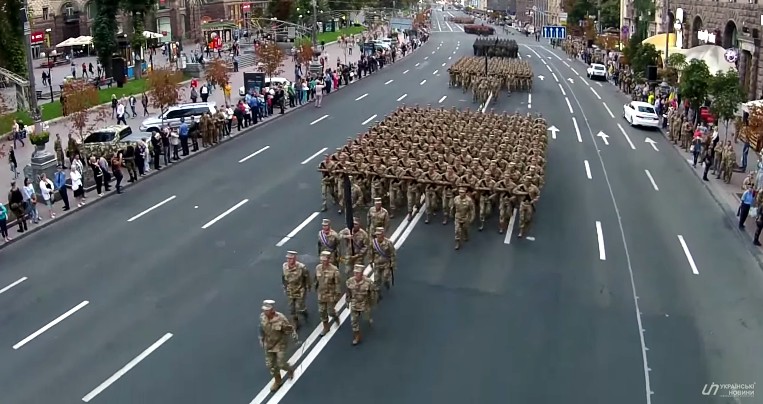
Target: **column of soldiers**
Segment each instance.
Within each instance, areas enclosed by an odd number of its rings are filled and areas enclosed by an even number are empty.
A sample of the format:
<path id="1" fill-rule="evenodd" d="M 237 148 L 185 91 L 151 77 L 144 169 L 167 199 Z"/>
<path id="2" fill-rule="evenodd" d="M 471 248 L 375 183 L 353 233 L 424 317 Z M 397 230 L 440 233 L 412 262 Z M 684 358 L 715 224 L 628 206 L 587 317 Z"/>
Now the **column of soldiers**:
<path id="1" fill-rule="evenodd" d="M 502 89 L 506 89 L 510 93 L 516 91 L 532 91 L 533 74 L 531 66 L 527 61 L 515 59 L 495 58 L 488 58 L 487 75 L 485 73 L 485 57 L 463 57 L 449 67 L 449 87 L 461 87 L 464 93 L 471 89 L 474 101 L 483 104 L 491 92 L 496 100 Z"/>
<path id="2" fill-rule="evenodd" d="M 354 208 L 360 208 L 366 200 L 374 199 L 379 208 L 388 205 L 390 218 L 403 209 L 410 216 L 423 197 L 426 204 L 425 224 L 439 212 L 444 225 L 453 218 L 455 227 L 455 249 L 459 249 L 468 238 L 468 226 L 478 217 L 480 232 L 492 213 L 498 210 L 498 232 L 503 235 L 516 208 L 520 213 L 519 237 L 523 237 L 529 228 L 544 180 L 547 125 L 544 118 L 514 114 L 481 114 L 476 112 L 403 106 L 357 139 L 349 139 L 347 144 L 320 164 L 323 206 L 325 211 L 330 199 L 342 212 L 344 201 L 343 188 L 344 176 L 350 176 L 352 184 L 351 199 Z"/>
<path id="3" fill-rule="evenodd" d="M 447 17 L 447 20 L 458 24 L 474 24 L 475 22 L 475 17 L 457 16 L 455 17 Z"/>
<path id="4" fill-rule="evenodd" d="M 716 175 L 716 179 L 722 179 L 725 183 L 730 183 L 734 171 L 737 156 L 734 148 L 730 140 L 713 145 L 712 137 L 708 134 L 703 140 L 703 153 L 702 160 L 710 164 L 710 168 L 704 172 L 705 174 L 711 170 L 713 175 Z M 689 152 L 694 134 L 699 125 L 694 125 L 691 120 L 678 110 L 670 110 L 668 113 L 668 138 L 675 144 L 679 144 L 684 151 Z"/>

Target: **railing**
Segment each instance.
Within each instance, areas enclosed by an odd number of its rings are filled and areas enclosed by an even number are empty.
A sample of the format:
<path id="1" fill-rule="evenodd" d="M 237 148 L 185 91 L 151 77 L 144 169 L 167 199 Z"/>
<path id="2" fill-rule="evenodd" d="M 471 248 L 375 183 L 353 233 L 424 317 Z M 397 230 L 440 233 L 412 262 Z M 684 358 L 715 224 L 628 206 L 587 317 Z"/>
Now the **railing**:
<path id="1" fill-rule="evenodd" d="M 29 81 L 22 77 L 4 68 L 0 67 L 0 75 L 4 76 L 5 77 L 12 82 L 19 85 L 23 86 L 27 86 L 29 85 Z"/>

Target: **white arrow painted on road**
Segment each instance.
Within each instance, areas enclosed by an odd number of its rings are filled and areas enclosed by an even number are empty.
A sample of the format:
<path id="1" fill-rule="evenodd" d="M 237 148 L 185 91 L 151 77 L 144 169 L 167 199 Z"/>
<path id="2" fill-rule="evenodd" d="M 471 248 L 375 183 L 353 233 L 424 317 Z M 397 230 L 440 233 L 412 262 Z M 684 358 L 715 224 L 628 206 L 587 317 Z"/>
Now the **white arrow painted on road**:
<path id="1" fill-rule="evenodd" d="M 527 58 L 531 58 L 531 55 L 527 54 L 529 55 L 526 55 Z"/>
<path id="2" fill-rule="evenodd" d="M 609 145 L 608 141 L 608 137 L 610 137 L 603 132 L 601 131 L 599 132 L 598 132 L 597 136 L 600 137 L 605 144 L 605 145 Z"/>
<path id="3" fill-rule="evenodd" d="M 645 142 L 650 144 L 655 151 L 659 151 L 656 145 L 656 142 L 650 138 L 648 136 L 645 140 Z"/>
<path id="4" fill-rule="evenodd" d="M 559 131 L 559 129 L 554 126 L 552 126 L 547 129 L 549 131 L 551 131 L 552 137 L 552 139 L 556 139 L 557 135 L 557 134 Z"/>
<path id="5" fill-rule="evenodd" d="M 548 59 L 552 59 L 552 57 L 550 56 L 548 56 Z"/>
<path id="6" fill-rule="evenodd" d="M 542 81 L 543 81 L 545 77 L 543 75 L 539 75 L 538 78 Z"/>
<path id="7" fill-rule="evenodd" d="M 572 78 L 568 78 L 567 80 L 572 84 L 574 84 L 574 82 Z"/>

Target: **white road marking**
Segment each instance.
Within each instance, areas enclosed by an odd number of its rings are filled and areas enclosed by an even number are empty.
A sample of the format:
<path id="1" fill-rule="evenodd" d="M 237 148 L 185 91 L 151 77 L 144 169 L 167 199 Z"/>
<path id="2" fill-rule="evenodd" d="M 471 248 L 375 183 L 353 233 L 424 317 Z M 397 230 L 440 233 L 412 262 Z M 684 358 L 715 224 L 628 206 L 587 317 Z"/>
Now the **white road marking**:
<path id="1" fill-rule="evenodd" d="M 606 103 L 607 102 L 604 102 L 602 103 L 604 107 L 608 113 L 611 117 L 611 118 L 615 118 L 614 114 L 612 112 Z"/>
<path id="2" fill-rule="evenodd" d="M 361 100 L 369 95 L 367 94 L 369 93 L 366 93 L 361 96 L 355 99 L 355 101 L 357 101 Z"/>
<path id="3" fill-rule="evenodd" d="M 566 96 L 567 95 L 562 85 L 559 83 L 558 85 L 561 91 L 563 96 Z"/>
<path id="4" fill-rule="evenodd" d="M 541 62 L 545 65 L 546 65 L 547 68 L 548 66 L 548 65 L 546 61 L 541 59 Z"/>
<path id="5" fill-rule="evenodd" d="M 409 71 L 410 70 L 406 70 L 401 74 L 407 74 Z"/>
<path id="6" fill-rule="evenodd" d="M 446 63 L 442 63 L 441 67 L 445 67 L 446 65 Z"/>
<path id="7" fill-rule="evenodd" d="M 535 237 L 529 236 L 524 238 L 526 239 L 525 240 L 531 241 L 535 241 L 536 239 Z"/>
<path id="8" fill-rule="evenodd" d="M 516 208 L 512 210 L 512 211 L 506 232 L 504 240 L 505 245 L 506 244 L 510 244 L 512 235 L 514 230 L 516 218 L 517 209 Z"/>
<path id="9" fill-rule="evenodd" d="M 532 94 L 530 93 L 528 93 L 528 109 L 531 109 L 532 107 Z"/>
<path id="10" fill-rule="evenodd" d="M 306 164 L 313 159 L 323 153 L 329 148 L 325 147 L 323 148 L 304 160 L 299 164 L 304 165 Z"/>
<path id="11" fill-rule="evenodd" d="M 571 114 L 574 113 L 570 102 L 569 99 L 570 98 L 565 97 L 565 100 L 568 106 L 569 111 Z"/>
<path id="12" fill-rule="evenodd" d="M 425 58 L 424 56 L 424 60 L 428 60 L 429 56 L 426 56 Z"/>
<path id="13" fill-rule="evenodd" d="M 584 164 L 587 178 L 591 181 L 592 177 L 590 166 L 588 161 L 586 160 L 584 160 Z"/>
<path id="14" fill-rule="evenodd" d="M 606 255 L 604 241 L 602 228 L 601 223 L 602 222 L 596 221 L 597 240 L 598 244 L 599 252 L 599 257 L 602 261 L 606 260 Z"/>
<path id="15" fill-rule="evenodd" d="M 128 222 L 132 222 L 154 210 L 171 201 L 175 199 L 177 195 L 174 195 L 154 205 L 134 216 L 127 220 Z"/>
<path id="16" fill-rule="evenodd" d="M 600 82 L 596 82 L 597 85 L 601 87 L 603 87 L 603 86 Z"/>
<path id="17" fill-rule="evenodd" d="M 678 238 L 684 252 L 686 256 L 692 271 L 694 275 L 699 275 L 699 273 L 693 258 L 684 239 L 682 235 L 677 235 Z"/>
<path id="18" fill-rule="evenodd" d="M 552 72 L 552 75 L 556 82 L 557 82 L 558 84 L 559 80 L 555 73 Z"/>
<path id="19" fill-rule="evenodd" d="M 432 54 L 435 54 L 436 51 L 432 51 Z"/>
<path id="20" fill-rule="evenodd" d="M 645 172 L 649 179 L 655 191 L 659 191 L 659 189 L 653 177 L 648 169 L 644 171 Z"/>
<path id="21" fill-rule="evenodd" d="M 267 150 L 271 146 L 266 146 L 249 155 L 239 160 L 239 163 L 241 163 L 245 162 L 250 159 Z"/>
<path id="22" fill-rule="evenodd" d="M 25 277 L 23 277 L 5 287 L 1 289 L 0 290 L 0 294 L 2 294 L 6 292 L 14 287 L 27 280 L 29 278 Z"/>
<path id="23" fill-rule="evenodd" d="M 327 118 L 330 115 L 325 115 L 317 119 L 310 123 L 310 125 L 314 125 Z"/>
<path id="24" fill-rule="evenodd" d="M 591 87 L 589 87 L 596 97 L 600 100 L 602 99 L 596 91 Z"/>
<path id="25" fill-rule="evenodd" d="M 427 80 L 426 79 L 422 81 L 421 80 L 420 85 L 424 85 L 425 84 Z"/>
<path id="26" fill-rule="evenodd" d="M 277 247 L 281 247 L 286 244 L 289 240 L 293 238 L 316 217 L 321 213 L 319 212 L 314 212 L 309 216 L 289 233 L 276 244 Z"/>
<path id="27" fill-rule="evenodd" d="M 443 96 L 439 99 L 438 103 L 442 103 L 447 97 L 448 96 Z"/>
<path id="28" fill-rule="evenodd" d="M 454 56 L 456 53 L 456 51 L 453 51 Z"/>
<path id="29" fill-rule="evenodd" d="M 387 81 L 383 84 L 386 85 L 387 85 L 393 82 L 395 80 L 391 79 Z"/>
<path id="30" fill-rule="evenodd" d="M 36 331 L 13 346 L 13 350 L 17 350 L 25 345 L 48 330 L 64 320 L 78 311 L 84 307 L 89 304 L 89 301 L 84 301 L 79 304 L 58 317 Z"/>
<path id="31" fill-rule="evenodd" d="M 304 359 L 295 370 L 293 380 L 287 380 L 268 402 L 268 404 L 276 404 L 280 402 L 287 393 L 325 347 L 336 332 L 346 320 L 349 315 L 349 310 L 345 310 L 346 300 L 346 295 L 343 295 L 334 307 L 339 314 L 339 323 L 336 327 L 332 324 L 330 332 L 321 338 L 322 325 L 317 326 L 314 330 L 302 344 L 302 347 L 289 358 L 288 364 L 294 366 L 302 357 L 307 350 L 315 344 Z M 408 236 L 420 219 L 425 210 L 425 205 L 419 210 L 411 221 L 405 220 L 401 223 L 389 239 L 395 242 L 395 248 L 399 249 L 403 242 Z M 274 380 L 270 380 L 249 404 L 262 404 L 271 393 L 270 388 Z M 371 276 L 372 269 L 369 264 L 364 271 L 365 276 Z M 422 206 L 425 197 L 421 197 Z M 282 377 L 285 376 L 285 372 L 281 371 Z M 319 342 L 315 343 L 319 338 Z"/>
<path id="32" fill-rule="evenodd" d="M 546 65 L 547 69 L 551 72 L 552 72 L 552 70 L 550 66 L 548 65 Z"/>
<path id="33" fill-rule="evenodd" d="M 361 123 L 361 125 L 365 125 L 370 122 L 377 117 L 377 114 L 375 114 L 373 115 Z"/>
<path id="34" fill-rule="evenodd" d="M 634 150 L 636 149 L 630 138 L 620 123 L 617 124 L 617 125 L 629 144 L 632 149 Z"/>
<path id="35" fill-rule="evenodd" d="M 248 199 L 244 199 L 235 205 L 202 226 L 202 229 L 206 229 L 225 217 L 249 201 Z"/>
<path id="36" fill-rule="evenodd" d="M 451 60 L 453 58 L 450 56 L 449 55 L 448 60 Z"/>
<path id="37" fill-rule="evenodd" d="M 565 61 L 563 61 L 563 64 L 566 66 L 571 68 L 571 66 Z"/>
<path id="38" fill-rule="evenodd" d="M 577 121 L 575 117 L 572 118 L 574 126 L 579 143 L 582 143 L 582 139 L 581 134 Z"/>
<path id="39" fill-rule="evenodd" d="M 81 399 L 85 402 L 89 402 L 98 395 L 123 376 L 166 342 L 173 337 L 173 334 L 167 333 L 153 344 L 125 365 L 100 385 L 93 390 Z"/>
<path id="40" fill-rule="evenodd" d="M 398 102 L 401 101 L 407 97 L 407 93 L 405 94 L 404 94 L 397 99 Z"/>
<path id="41" fill-rule="evenodd" d="M 419 63 L 417 63 L 416 62 L 415 67 L 417 67 L 421 64 Z"/>
<path id="42" fill-rule="evenodd" d="M 435 70 L 433 73 L 433 75 L 437 75 L 437 74 L 439 71 L 440 70 Z"/>

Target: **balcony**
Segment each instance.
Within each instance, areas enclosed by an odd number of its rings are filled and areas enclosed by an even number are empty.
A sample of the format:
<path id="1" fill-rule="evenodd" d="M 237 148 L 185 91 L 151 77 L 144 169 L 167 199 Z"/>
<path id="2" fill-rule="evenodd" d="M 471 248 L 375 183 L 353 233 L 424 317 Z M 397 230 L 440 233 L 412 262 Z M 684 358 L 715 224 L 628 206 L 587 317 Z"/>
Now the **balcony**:
<path id="1" fill-rule="evenodd" d="M 80 12 L 78 11 L 71 11 L 67 13 L 66 13 L 62 16 L 64 21 L 64 23 L 70 24 L 79 23 L 80 19 Z"/>

